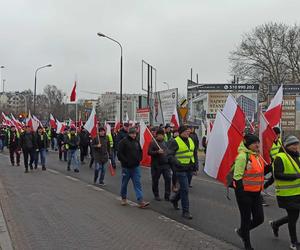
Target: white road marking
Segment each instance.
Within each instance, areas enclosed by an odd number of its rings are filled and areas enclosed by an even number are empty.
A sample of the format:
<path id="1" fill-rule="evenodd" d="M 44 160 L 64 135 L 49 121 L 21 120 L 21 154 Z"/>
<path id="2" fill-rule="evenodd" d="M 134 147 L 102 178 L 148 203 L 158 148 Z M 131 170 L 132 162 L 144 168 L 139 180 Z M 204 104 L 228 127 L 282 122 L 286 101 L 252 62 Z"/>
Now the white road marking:
<path id="1" fill-rule="evenodd" d="M 91 188 L 97 191 L 104 191 L 104 189 L 102 189 L 93 185 L 87 185 L 87 187 Z"/>
<path id="2" fill-rule="evenodd" d="M 48 170 L 47 168 L 48 172 L 55 174 L 60 174 L 58 171 L 51 169 L 48 168 Z"/>
<path id="3" fill-rule="evenodd" d="M 79 179 L 69 176 L 65 176 L 65 178 L 78 182 L 79 180 Z"/>

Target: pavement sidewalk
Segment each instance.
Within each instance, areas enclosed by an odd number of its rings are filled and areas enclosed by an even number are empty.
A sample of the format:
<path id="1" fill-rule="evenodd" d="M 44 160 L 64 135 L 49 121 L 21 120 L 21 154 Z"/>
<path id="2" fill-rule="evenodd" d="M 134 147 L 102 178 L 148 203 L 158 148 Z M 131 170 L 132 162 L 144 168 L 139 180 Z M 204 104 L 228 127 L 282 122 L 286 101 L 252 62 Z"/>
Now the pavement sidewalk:
<path id="1" fill-rule="evenodd" d="M 1 204 L 10 233 L 14 249 L 124 249 L 237 249 L 231 245 L 204 234 L 194 229 L 169 218 L 150 209 L 140 210 L 132 201 L 128 207 L 122 207 L 116 195 L 75 178 L 53 170 L 43 171 L 39 170 L 25 175 L 22 168 L 8 166 L 8 159 L 6 155 L 0 155 L 0 190 Z"/>

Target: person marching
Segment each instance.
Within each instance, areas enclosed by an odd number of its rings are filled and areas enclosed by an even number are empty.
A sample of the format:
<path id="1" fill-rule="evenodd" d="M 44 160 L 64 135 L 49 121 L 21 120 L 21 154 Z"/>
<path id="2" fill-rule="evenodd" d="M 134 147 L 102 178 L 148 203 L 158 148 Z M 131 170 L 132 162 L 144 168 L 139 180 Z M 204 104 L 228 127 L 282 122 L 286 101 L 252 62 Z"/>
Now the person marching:
<path id="1" fill-rule="evenodd" d="M 171 131 L 171 127 L 169 123 L 168 122 L 165 126 L 165 133 L 164 138 L 165 142 L 167 142 L 173 137 L 173 133 Z"/>
<path id="2" fill-rule="evenodd" d="M 79 166 L 78 151 L 80 143 L 80 139 L 78 135 L 76 133 L 76 129 L 75 127 L 71 127 L 70 129 L 70 133 L 67 134 L 65 139 L 66 139 L 65 143 L 68 151 L 68 158 L 67 171 L 68 171 L 72 170 L 70 168 L 72 160 L 73 160 L 73 162 L 74 172 L 78 173 L 79 171 Z"/>
<path id="3" fill-rule="evenodd" d="M 110 149 L 110 141 L 108 140 L 108 136 L 106 136 L 106 132 L 104 128 L 100 127 L 98 130 L 98 135 L 92 140 L 92 144 L 93 156 L 95 164 L 94 177 L 94 184 L 96 184 L 98 179 L 99 178 L 99 185 L 104 186 L 104 179 L 106 170 L 109 164 L 109 158 L 111 154 Z M 101 172 L 100 177 L 100 179 L 99 176 L 99 172 Z"/>
<path id="4" fill-rule="evenodd" d="M 46 165 L 45 167 L 46 161 L 46 153 L 49 143 L 49 138 L 43 128 L 44 127 L 39 126 L 37 131 L 36 134 L 36 143 L 35 162 L 35 169 L 37 169 L 39 159 L 39 155 L 40 157 L 42 166 L 42 170 L 46 170 Z"/>
<path id="5" fill-rule="evenodd" d="M 139 208 L 146 208 L 149 204 L 149 202 L 144 201 L 142 188 L 141 181 L 141 176 L 140 163 L 142 159 L 142 151 L 141 146 L 139 142 L 136 138 L 137 136 L 137 130 L 133 127 L 128 130 L 128 135 L 119 142 L 117 156 L 121 163 L 122 169 L 122 173 L 121 196 L 121 205 L 127 205 L 127 189 L 128 183 L 130 179 L 132 180 L 137 200 L 139 204 Z"/>
<path id="6" fill-rule="evenodd" d="M 21 134 L 20 139 L 20 146 L 21 146 L 24 158 L 25 173 L 28 173 L 28 159 L 30 155 L 30 158 L 29 165 L 31 170 L 33 170 L 33 165 L 35 158 L 35 152 L 36 144 L 35 135 L 30 126 L 25 126 L 25 131 Z"/>
<path id="7" fill-rule="evenodd" d="M 190 188 L 192 188 L 192 178 L 195 174 L 196 176 L 199 169 L 199 161 L 198 156 L 199 144 L 199 140 L 198 136 L 195 131 L 195 127 L 191 126 L 190 129 L 190 137 L 193 141 L 195 146 L 194 153 L 194 157 L 195 161 L 194 165 L 192 169 L 190 169 L 188 177 L 189 185 Z"/>
<path id="8" fill-rule="evenodd" d="M 153 139 L 149 146 L 148 153 L 151 157 L 151 166 L 152 186 L 152 190 L 156 201 L 161 201 L 161 199 L 159 195 L 159 180 L 161 175 L 163 175 L 164 180 L 165 184 L 165 190 L 164 199 L 169 202 L 171 190 L 171 175 L 169 159 L 168 154 L 168 149 L 166 141 L 164 141 L 164 131 L 163 129 L 159 129 L 156 134 L 156 143 Z"/>
<path id="9" fill-rule="evenodd" d="M 188 198 L 189 191 L 188 176 L 188 172 L 194 167 L 195 161 L 194 154 L 195 146 L 193 140 L 189 137 L 190 131 L 187 126 L 179 126 L 179 135 L 174 140 L 170 142 L 169 149 L 170 154 L 171 158 L 171 164 L 173 164 L 178 182 L 180 187 L 178 192 L 171 198 L 171 202 L 176 210 L 178 210 L 178 202 L 181 198 L 182 212 L 182 216 L 187 219 L 192 219 L 192 215 L 190 214 L 189 205 L 189 196 Z"/>
<path id="10" fill-rule="evenodd" d="M 300 207 L 300 166 L 299 139 L 294 136 L 290 136 L 286 138 L 283 144 L 283 148 L 280 149 L 277 155 L 273 164 L 273 172 L 275 183 L 275 191 L 277 202 L 279 207 L 286 210 L 287 216 L 284 217 L 275 221 L 270 221 L 270 225 L 273 231 L 275 237 L 279 237 L 279 229 L 283 224 L 288 224 L 289 233 L 291 242 L 290 249 L 300 249 L 300 244 L 297 238 L 296 227 L 297 221 L 299 217 Z"/>
<path id="11" fill-rule="evenodd" d="M 82 164 L 86 163 L 84 161 L 85 158 L 88 154 L 88 150 L 90 142 L 90 136 L 88 131 L 82 126 L 81 129 L 80 133 L 79 131 L 80 143 L 80 158 L 81 164 Z"/>
<path id="12" fill-rule="evenodd" d="M 9 151 L 11 164 L 13 167 L 15 164 L 15 156 L 13 155 L 16 155 L 16 162 L 17 166 L 20 166 L 20 150 L 21 152 L 20 145 L 20 136 L 18 131 L 17 131 L 15 126 L 11 126 L 10 129 L 9 131 L 8 129 L 7 139 L 7 143 Z"/>
<path id="13" fill-rule="evenodd" d="M 243 241 L 245 249 L 249 250 L 253 249 L 251 245 L 250 236 L 250 231 L 264 222 L 264 216 L 261 195 L 261 191 L 263 190 L 264 180 L 264 162 L 259 153 L 259 139 L 256 135 L 250 134 L 246 134 L 238 150 L 238 155 L 233 165 L 233 184 L 240 214 L 241 221 L 240 228 L 235 230 L 238 235 Z"/>
<path id="14" fill-rule="evenodd" d="M 59 160 L 62 160 L 62 156 L 64 159 L 64 161 L 67 161 L 67 150 L 65 146 L 65 137 L 67 136 L 68 130 L 66 127 L 63 132 L 59 133 L 57 136 L 57 140 L 59 155 Z"/>

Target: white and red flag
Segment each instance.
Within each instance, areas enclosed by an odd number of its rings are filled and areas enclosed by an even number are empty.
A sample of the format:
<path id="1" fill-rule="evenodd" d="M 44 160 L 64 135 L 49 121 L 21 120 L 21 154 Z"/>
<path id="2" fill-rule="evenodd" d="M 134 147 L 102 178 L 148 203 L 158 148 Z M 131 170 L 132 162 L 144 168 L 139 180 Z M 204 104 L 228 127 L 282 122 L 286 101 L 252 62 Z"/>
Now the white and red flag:
<path id="1" fill-rule="evenodd" d="M 111 133 L 111 128 L 110 124 L 105 121 L 105 125 L 106 135 L 112 134 Z"/>
<path id="2" fill-rule="evenodd" d="M 260 147 L 260 151 L 263 157 L 267 164 L 270 164 L 271 162 L 270 151 L 274 142 L 275 138 L 276 140 L 276 135 L 263 113 L 261 111 L 260 116 L 259 131 Z"/>
<path id="3" fill-rule="evenodd" d="M 145 166 L 150 167 L 151 163 L 151 156 L 148 155 L 148 149 L 150 144 L 152 140 L 152 135 L 150 131 L 142 119 L 140 122 L 140 144 L 142 148 L 143 156 L 141 163 L 142 166 Z"/>
<path id="4" fill-rule="evenodd" d="M 97 120 L 95 108 L 93 106 L 93 108 L 89 117 L 84 126 L 84 127 L 90 134 L 92 138 L 95 138 L 97 135 Z"/>
<path id="5" fill-rule="evenodd" d="M 170 121 L 173 125 L 174 127 L 178 129 L 180 125 L 178 114 L 177 107 L 175 106 L 173 113 L 171 117 L 171 121 Z"/>
<path id="6" fill-rule="evenodd" d="M 33 121 L 34 119 L 35 125 L 36 123 L 38 128 L 39 126 L 43 128 L 43 124 L 41 122 L 36 116 L 32 115 Z"/>
<path id="7" fill-rule="evenodd" d="M 115 132 L 118 132 L 121 126 L 120 121 L 119 122 L 116 116 L 115 119 L 115 123 L 114 128 Z"/>
<path id="8" fill-rule="evenodd" d="M 54 115 L 50 114 L 50 118 L 49 123 L 51 128 L 56 129 L 57 128 L 56 119 L 52 116 Z"/>
<path id="9" fill-rule="evenodd" d="M 12 121 L 9 117 L 4 114 L 4 113 L 3 111 L 1 115 L 2 117 L 2 121 L 3 125 L 10 126 L 14 125 Z"/>
<path id="10" fill-rule="evenodd" d="M 13 114 L 11 114 L 11 120 L 14 125 L 18 131 L 21 131 L 23 126 L 23 125 L 20 121 L 15 118 Z"/>
<path id="11" fill-rule="evenodd" d="M 226 182 L 226 177 L 238 153 L 238 148 L 240 144 L 243 139 L 243 133 L 246 125 L 245 122 L 245 115 L 241 108 L 238 105 L 233 97 L 229 95 L 226 102 L 224 107 L 223 112 L 218 112 L 215 120 L 212 129 L 207 147 L 207 151 L 206 155 L 204 171 L 210 176 L 225 184 Z"/>
<path id="12" fill-rule="evenodd" d="M 65 127 L 66 129 L 66 124 L 63 122 L 58 121 L 60 120 L 56 120 L 57 124 L 56 132 L 57 134 L 64 133 Z"/>
<path id="13" fill-rule="evenodd" d="M 270 104 L 267 110 L 264 115 L 269 124 L 271 128 L 278 125 L 280 123 L 282 111 L 283 93 L 283 86 L 281 85 L 273 99 L 272 99 Z"/>
<path id="14" fill-rule="evenodd" d="M 28 117 L 26 120 L 26 126 L 28 126 L 33 130 L 31 131 L 36 131 L 38 127 L 40 122 L 39 121 L 35 116 L 32 116 L 30 111 L 29 110 Z"/>
<path id="15" fill-rule="evenodd" d="M 70 96 L 70 102 L 75 102 L 76 100 L 77 95 L 76 94 L 76 80 L 75 82 Z"/>

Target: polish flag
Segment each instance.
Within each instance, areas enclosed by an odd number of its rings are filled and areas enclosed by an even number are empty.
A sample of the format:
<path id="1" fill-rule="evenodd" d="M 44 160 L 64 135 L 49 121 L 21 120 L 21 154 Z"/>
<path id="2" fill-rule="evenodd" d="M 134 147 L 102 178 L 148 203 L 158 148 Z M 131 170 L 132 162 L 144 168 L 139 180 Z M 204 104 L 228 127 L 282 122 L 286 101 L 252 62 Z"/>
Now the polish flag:
<path id="1" fill-rule="evenodd" d="M 56 120 L 57 124 L 56 134 L 57 132 L 57 134 L 64 133 L 65 127 L 66 129 L 66 124 L 62 122 L 61 122 L 58 120 Z"/>
<path id="2" fill-rule="evenodd" d="M 283 86 L 281 85 L 273 99 L 272 99 L 270 104 L 267 110 L 264 115 L 270 126 L 271 127 L 273 127 L 279 124 L 281 119 L 282 108 L 283 96 Z"/>
<path id="3" fill-rule="evenodd" d="M 261 111 L 260 116 L 259 130 L 260 146 L 260 151 L 263 157 L 267 164 L 269 164 L 271 163 L 270 152 L 271 149 L 275 139 L 276 139 L 276 135 L 263 113 Z"/>
<path id="4" fill-rule="evenodd" d="M 178 129 L 179 127 L 179 123 L 180 125 L 179 120 L 178 114 L 177 109 L 177 108 L 175 105 L 174 111 L 172 115 L 170 123 L 172 123 L 174 127 L 174 128 Z"/>
<path id="5" fill-rule="evenodd" d="M 207 132 L 206 130 L 207 133 L 206 138 L 206 142 L 208 142 L 211 132 L 213 128 L 213 122 L 209 120 L 207 120 Z"/>
<path id="6" fill-rule="evenodd" d="M 19 132 L 20 130 L 21 132 L 22 126 L 23 126 L 21 122 L 16 119 L 12 113 L 11 116 L 12 119 L 11 120 L 13 124 Z"/>
<path id="7" fill-rule="evenodd" d="M 210 176 L 225 184 L 227 175 L 238 154 L 238 148 L 240 144 L 243 139 L 243 133 L 246 125 L 245 122 L 245 115 L 241 108 L 238 105 L 233 97 L 229 95 L 226 102 L 224 107 L 223 112 L 218 112 L 210 135 L 209 142 L 207 146 L 207 151 L 206 155 L 204 171 Z"/>
<path id="8" fill-rule="evenodd" d="M 36 120 L 37 118 L 33 116 L 32 116 L 30 111 L 29 110 L 28 118 L 26 120 L 26 125 L 30 127 L 32 130 L 33 131 L 35 132 L 37 129 L 39 125 L 39 122 Z M 34 118 L 36 118 L 35 120 Z"/>
<path id="9" fill-rule="evenodd" d="M 90 134 L 92 138 L 95 138 L 97 135 L 97 119 L 96 115 L 95 108 L 93 108 L 91 113 L 89 117 L 84 126 L 84 127 Z"/>
<path id="10" fill-rule="evenodd" d="M 129 118 L 128 113 L 127 111 L 125 114 L 125 122 L 129 122 Z"/>
<path id="11" fill-rule="evenodd" d="M 141 163 L 142 166 L 150 167 L 151 163 L 151 156 L 148 155 L 148 149 L 152 139 L 152 135 L 143 120 L 141 120 L 140 123 L 140 144 L 142 149 L 143 155 Z"/>
<path id="12" fill-rule="evenodd" d="M 110 124 L 105 121 L 105 123 L 106 135 L 107 135 L 111 134 L 111 128 Z"/>
<path id="13" fill-rule="evenodd" d="M 116 116 L 115 119 L 115 127 L 114 125 L 115 132 L 118 132 L 120 128 L 121 125 Z"/>
<path id="14" fill-rule="evenodd" d="M 4 112 L 2 112 L 1 117 L 2 115 L 2 120 L 3 124 L 7 126 L 11 126 L 14 125 L 11 119 L 4 114 Z"/>
<path id="15" fill-rule="evenodd" d="M 49 121 L 50 127 L 56 129 L 57 127 L 56 121 L 52 114 L 50 114 L 50 120 Z"/>
<path id="16" fill-rule="evenodd" d="M 38 127 L 39 127 L 39 126 L 43 128 L 43 124 L 41 122 L 36 116 L 32 115 L 32 117 L 34 121 L 35 124 L 34 125 Z"/>
<path id="17" fill-rule="evenodd" d="M 75 102 L 76 100 L 76 80 L 75 82 L 70 96 L 70 100 L 71 102 Z"/>

